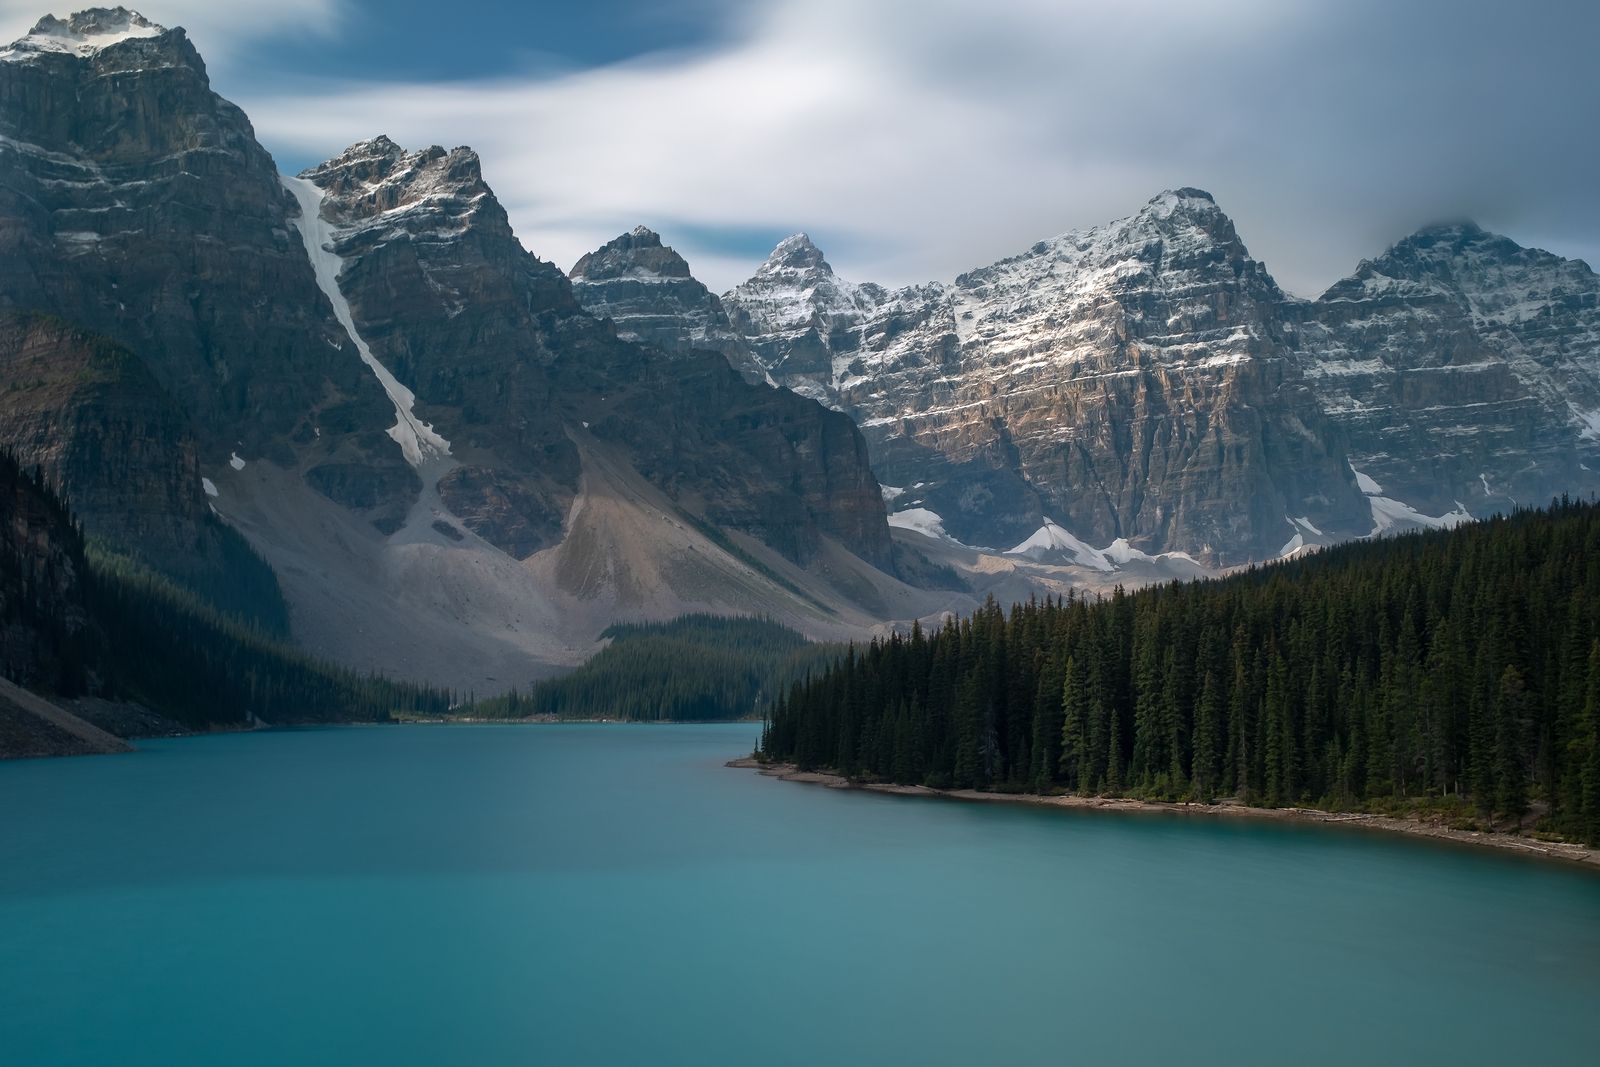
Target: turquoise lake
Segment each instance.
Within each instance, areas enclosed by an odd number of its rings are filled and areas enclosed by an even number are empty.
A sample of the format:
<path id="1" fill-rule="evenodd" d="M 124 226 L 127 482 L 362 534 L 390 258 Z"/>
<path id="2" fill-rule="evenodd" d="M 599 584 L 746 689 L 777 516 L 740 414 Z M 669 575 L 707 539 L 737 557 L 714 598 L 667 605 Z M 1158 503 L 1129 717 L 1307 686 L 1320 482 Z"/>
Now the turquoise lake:
<path id="1" fill-rule="evenodd" d="M 1495 854 L 1334 828 L 1024 809 L 846 792 L 779 782 L 721 765 L 752 748 L 754 726 L 355 727 L 144 742 L 133 756 L 0 764 L 0 1063 L 31 1064 L 546 1064 L 1593 1063 L 1600 1024 L 1600 876 Z"/>

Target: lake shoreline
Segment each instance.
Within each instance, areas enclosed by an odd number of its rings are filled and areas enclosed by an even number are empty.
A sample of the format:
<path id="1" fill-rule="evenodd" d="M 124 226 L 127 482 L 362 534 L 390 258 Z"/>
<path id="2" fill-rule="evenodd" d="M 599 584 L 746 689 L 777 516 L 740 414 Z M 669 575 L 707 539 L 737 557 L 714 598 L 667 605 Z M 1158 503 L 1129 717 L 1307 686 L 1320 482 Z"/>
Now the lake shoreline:
<path id="1" fill-rule="evenodd" d="M 763 776 L 789 782 L 901 796 L 928 797 L 972 803 L 1008 804 L 1034 807 L 1138 813 L 1162 813 L 1343 826 L 1483 848 L 1600 872 L 1600 850 L 1568 843 L 1539 841 L 1522 835 L 1461 830 L 1410 819 L 1362 813 L 1329 812 L 1303 808 L 1265 808 L 1234 804 L 1209 804 L 1147 801 L 1128 798 L 996 793 L 970 789 L 952 790 L 877 782 L 860 782 L 829 772 L 801 771 L 795 764 L 763 763 L 750 756 L 728 761 L 726 767 L 755 770 Z"/>

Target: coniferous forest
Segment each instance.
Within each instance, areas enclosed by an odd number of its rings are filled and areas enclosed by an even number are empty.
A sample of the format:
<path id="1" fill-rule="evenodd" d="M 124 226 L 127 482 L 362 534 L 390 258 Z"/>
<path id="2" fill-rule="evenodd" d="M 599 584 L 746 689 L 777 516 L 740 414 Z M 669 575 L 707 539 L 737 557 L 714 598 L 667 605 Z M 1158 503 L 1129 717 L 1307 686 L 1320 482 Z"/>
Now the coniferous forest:
<path id="1" fill-rule="evenodd" d="M 205 593 L 185 588 L 138 563 L 86 542 L 64 501 L 37 471 L 23 471 L 11 456 L 0 451 L 0 500 L 6 523 L 0 529 L 0 669 L 12 682 L 61 699 L 87 695 L 138 703 L 188 728 L 270 722 L 383 721 L 396 712 L 443 714 L 452 700 L 447 691 L 357 674 L 282 643 L 276 626 L 254 613 L 224 614 Z"/>
<path id="2" fill-rule="evenodd" d="M 101 635 L 90 661 L 99 666 L 96 687 L 106 697 L 137 700 L 190 727 L 260 720 L 273 723 L 387 722 L 395 713 L 443 715 L 452 697 L 443 689 L 361 674 L 314 657 L 241 618 L 219 614 L 204 597 L 124 558 L 92 550 L 89 554 L 89 603 Z"/>
<path id="3" fill-rule="evenodd" d="M 1025 603 L 1005 612 L 992 600 L 972 617 L 851 650 L 835 668 L 797 684 L 773 708 L 758 751 L 765 757 L 861 778 L 929 786 L 1106 795 L 1398 811 L 1437 807 L 1480 825 L 1527 825 L 1593 843 L 1600 842 L 1600 505 L 1565 501 L 1457 528 L 1345 545 L 1222 579 Z"/>

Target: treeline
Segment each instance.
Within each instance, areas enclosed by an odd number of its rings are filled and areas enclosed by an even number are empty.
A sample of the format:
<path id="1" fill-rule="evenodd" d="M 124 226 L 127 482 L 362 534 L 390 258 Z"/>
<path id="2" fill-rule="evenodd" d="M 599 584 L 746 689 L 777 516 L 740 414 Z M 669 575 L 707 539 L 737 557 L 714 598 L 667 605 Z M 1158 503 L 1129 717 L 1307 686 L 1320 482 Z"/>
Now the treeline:
<path id="1" fill-rule="evenodd" d="M 1457 528 L 1351 544 L 1222 579 L 1023 604 L 1005 613 L 992 600 L 973 617 L 851 650 L 835 669 L 796 684 L 773 708 L 759 750 L 771 758 L 863 777 L 936 786 L 1131 796 L 1163 800 L 1235 798 L 1250 804 L 1392 809 L 1432 803 L 1520 823 L 1534 808 L 1544 828 L 1588 842 L 1600 842 L 1600 506 L 1563 500 L 1542 511 L 1526 511 Z"/>
<path id="2" fill-rule="evenodd" d="M 397 712 L 443 715 L 453 699 L 447 691 L 361 675 L 320 660 L 286 644 L 261 627 L 258 612 L 248 619 L 221 614 L 207 597 L 133 561 L 86 543 L 65 502 L 36 470 L 23 472 L 13 457 L 0 450 L 0 666 L 11 680 L 47 695 L 69 698 L 86 695 L 136 702 L 192 728 L 223 724 L 386 720 Z"/>
<path id="3" fill-rule="evenodd" d="M 512 692 L 456 710 L 478 717 L 523 718 L 541 716 L 575 719 L 607 718 L 646 721 L 719 721 L 758 716 L 795 681 L 829 666 L 843 650 L 837 646 L 812 643 L 798 633 L 768 619 L 690 614 L 666 623 L 612 625 L 600 635 L 612 642 L 571 674 L 536 685 L 527 693 Z"/>
<path id="4" fill-rule="evenodd" d="M 437 716 L 446 713 L 453 699 L 449 691 L 357 673 L 309 655 L 244 622 L 221 615 L 203 597 L 130 560 L 91 549 L 87 601 L 104 638 L 98 651 L 96 689 L 107 698 L 136 700 L 191 727 L 230 722 L 315 723 L 388 720 L 397 713 Z"/>

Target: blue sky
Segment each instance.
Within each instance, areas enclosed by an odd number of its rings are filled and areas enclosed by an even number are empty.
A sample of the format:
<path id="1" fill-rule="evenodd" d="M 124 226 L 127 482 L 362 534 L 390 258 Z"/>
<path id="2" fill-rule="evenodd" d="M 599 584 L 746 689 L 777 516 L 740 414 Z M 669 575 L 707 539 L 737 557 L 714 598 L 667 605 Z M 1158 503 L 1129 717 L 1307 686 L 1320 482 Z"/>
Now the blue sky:
<path id="1" fill-rule="evenodd" d="M 138 6 L 157 22 L 185 26 L 206 58 L 217 89 L 244 107 L 285 171 L 294 171 L 381 132 L 408 146 L 471 144 L 526 246 L 561 265 L 640 222 L 660 231 L 715 290 L 741 281 L 780 237 L 805 229 L 846 277 L 893 284 L 945 278 L 1025 249 L 1039 239 L 1127 215 L 1166 187 L 1208 188 L 1285 288 L 1311 296 L 1421 224 L 1469 216 L 1520 241 L 1600 263 L 1600 141 L 1593 133 L 1600 95 L 1591 54 L 1600 34 L 1600 4 L 1570 0 L 1301 0 L 705 0 L 506 3 L 502 0 L 151 0 Z M 0 28 L 18 36 L 43 10 L 30 0 L 0 0 Z"/>
<path id="2" fill-rule="evenodd" d="M 284 48 L 281 40 L 254 40 L 240 57 L 266 76 L 337 74 L 352 79 L 383 80 L 402 75 L 408 79 L 445 80 L 516 76 L 550 76 L 578 69 L 625 61 L 658 52 L 713 47 L 729 30 L 728 5 L 717 0 L 677 0 L 668 4 L 631 0 L 576 0 L 570 3 L 455 2 L 445 5 L 433 0 L 366 1 L 335 4 L 337 31 L 308 37 L 296 48 Z"/>

